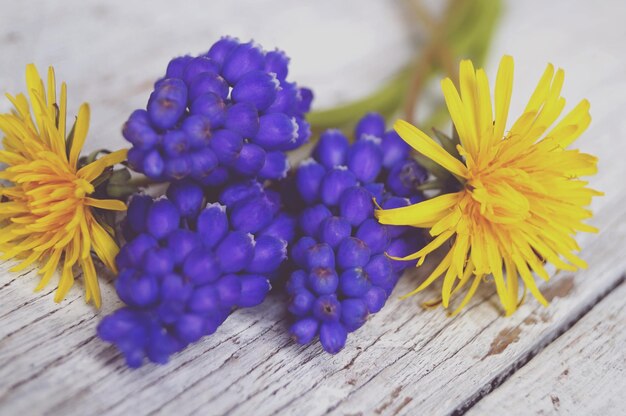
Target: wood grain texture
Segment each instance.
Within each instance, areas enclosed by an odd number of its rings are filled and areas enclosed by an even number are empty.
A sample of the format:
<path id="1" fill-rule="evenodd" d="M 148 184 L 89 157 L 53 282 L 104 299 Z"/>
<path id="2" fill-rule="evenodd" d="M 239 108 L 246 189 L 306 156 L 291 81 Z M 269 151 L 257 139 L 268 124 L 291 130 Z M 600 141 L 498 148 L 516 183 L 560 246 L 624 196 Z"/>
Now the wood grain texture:
<path id="1" fill-rule="evenodd" d="M 522 408 L 526 414 L 585 414 L 590 415 L 613 414 L 624 411 L 623 395 L 626 390 L 626 330 L 626 284 L 622 284 L 599 303 L 575 325 L 535 357 L 508 380 L 472 408 L 468 415 L 484 415 L 497 408 L 502 414 L 518 414 Z"/>
<path id="2" fill-rule="evenodd" d="M 61 304 L 52 303 L 52 286 L 37 294 L 31 293 L 38 279 L 33 271 L 20 275 L 7 272 L 13 263 L 0 264 L 0 414 L 216 414 L 459 414 L 478 403 L 480 414 L 500 413 L 499 391 L 514 381 L 519 367 L 539 377 L 544 349 L 567 349 L 560 341 L 595 304 L 622 283 L 626 265 L 623 248 L 626 243 L 625 187 L 626 121 L 622 114 L 626 105 L 626 57 L 620 50 L 626 32 L 622 2 L 554 1 L 509 2 L 487 69 L 491 76 L 502 52 L 516 56 L 516 80 L 511 114 L 519 114 L 547 61 L 566 68 L 565 96 L 570 99 L 568 109 L 584 96 L 591 100 L 594 123 L 579 142 L 582 149 L 600 156 L 600 174 L 590 182 L 607 195 L 594 201 L 594 225 L 602 230 L 599 235 L 581 235 L 582 256 L 591 267 L 576 274 L 559 274 L 542 287 L 552 304 L 546 309 L 531 299 L 511 318 L 502 318 L 493 291 L 483 288 L 460 316 L 449 320 L 441 310 L 423 311 L 418 302 L 435 294 L 434 290 L 402 302 L 395 298 L 413 288 L 431 265 L 405 276 L 386 307 L 350 338 L 344 351 L 335 356 L 326 355 L 318 345 L 294 346 L 286 332 L 288 323 L 282 294 L 274 294 L 260 307 L 235 312 L 215 334 L 174 357 L 167 366 L 148 365 L 136 371 L 127 369 L 114 348 L 97 340 L 94 330 L 101 317 L 119 306 L 109 276 L 102 274 L 103 310 L 96 311 L 84 304 L 79 283 Z M 368 90 L 401 66 L 411 50 L 397 2 L 359 1 L 337 2 L 326 0 L 297 7 L 280 0 L 244 2 L 188 2 L 173 7 L 163 0 L 150 5 L 118 1 L 15 4 L 0 16 L 0 38 L 4 53 L 14 59 L 0 61 L 0 85 L 9 92 L 23 89 L 23 65 L 33 59 L 41 66 L 52 62 L 70 85 L 70 97 L 76 103 L 89 99 L 93 106 L 92 147 L 121 145 L 119 127 L 132 109 L 144 105 L 151 84 L 170 56 L 189 51 L 201 51 L 220 34 L 228 32 L 284 47 L 293 56 L 293 78 L 316 88 L 322 103 L 336 103 Z M 581 400 L 585 393 L 564 384 L 558 396 Z M 589 330 L 579 342 L 592 344 L 599 334 Z M 624 363 L 615 356 L 613 377 L 623 373 Z M 586 371 L 587 383 L 598 382 L 603 373 Z M 540 397 L 541 392 L 523 384 L 530 397 Z M 526 407 L 511 409 L 511 413 L 525 413 Z M 334 35 L 319 35 L 321 26 Z"/>

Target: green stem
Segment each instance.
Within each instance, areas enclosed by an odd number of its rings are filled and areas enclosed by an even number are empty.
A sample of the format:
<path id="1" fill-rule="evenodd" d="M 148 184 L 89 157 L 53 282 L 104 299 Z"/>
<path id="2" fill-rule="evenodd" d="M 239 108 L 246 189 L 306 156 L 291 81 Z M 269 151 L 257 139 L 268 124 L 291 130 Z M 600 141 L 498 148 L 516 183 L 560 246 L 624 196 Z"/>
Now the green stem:
<path id="1" fill-rule="evenodd" d="M 315 135 L 328 128 L 338 128 L 349 131 L 365 113 L 372 111 L 378 112 L 387 117 L 393 116 L 398 110 L 405 100 L 412 73 L 416 65 L 412 64 L 399 71 L 393 78 L 371 94 L 355 101 L 335 107 L 311 112 L 308 117 Z M 471 58 L 480 65 L 486 56 L 489 45 L 501 7 L 501 0 L 473 0 L 460 2 L 446 23 L 447 29 L 446 41 L 456 56 Z M 441 124 L 446 118 L 446 112 L 442 104 L 431 117 L 418 124 L 429 127 Z M 438 68 L 433 66 L 426 77 L 430 77 L 436 73 Z M 415 62 L 420 58 L 418 53 Z"/>

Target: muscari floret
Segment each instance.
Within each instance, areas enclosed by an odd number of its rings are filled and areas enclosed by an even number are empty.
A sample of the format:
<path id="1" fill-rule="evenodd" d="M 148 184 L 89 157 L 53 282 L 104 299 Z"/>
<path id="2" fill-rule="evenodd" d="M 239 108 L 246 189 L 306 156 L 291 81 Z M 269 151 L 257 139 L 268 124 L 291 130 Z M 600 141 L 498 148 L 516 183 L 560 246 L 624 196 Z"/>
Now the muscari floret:
<path id="1" fill-rule="evenodd" d="M 207 204 L 201 185 L 190 181 L 180 181 L 170 185 L 166 197 L 155 199 L 145 195 L 135 195 L 129 204 L 128 215 L 123 226 L 128 243 L 123 246 L 115 261 L 120 271 L 116 283 L 117 293 L 126 306 L 103 319 L 98 328 L 100 338 L 116 345 L 123 354 L 129 367 L 139 367 L 146 357 L 155 363 L 165 363 L 169 357 L 204 336 L 214 333 L 234 309 L 258 305 L 264 300 L 287 254 L 287 244 L 294 236 L 295 220 L 280 210 L 280 196 L 275 192 L 264 189 L 258 182 L 252 181 L 233 184 L 223 190 L 217 202 Z"/>
<path id="2" fill-rule="evenodd" d="M 306 344 L 318 336 L 322 346 L 328 353 L 336 353 L 344 347 L 348 333 L 360 328 L 371 314 L 379 311 L 385 304 L 403 271 L 412 262 L 399 262 L 390 260 L 385 253 L 396 256 L 411 252 L 424 244 L 419 234 L 409 232 L 408 228 L 381 225 L 374 217 L 374 197 L 381 206 L 388 208 L 409 205 L 412 200 L 420 200 L 424 197 L 418 188 L 427 178 L 427 171 L 411 158 L 409 146 L 392 131 L 385 132 L 384 120 L 380 115 L 372 113 L 362 118 L 355 128 L 355 142 L 350 144 L 347 137 L 337 130 L 329 130 L 322 134 L 311 158 L 302 163 L 286 186 L 287 194 L 299 196 L 297 202 L 291 202 L 293 211 L 298 212 L 298 239 L 290 248 L 290 260 L 295 268 L 285 285 L 290 297 L 288 309 L 294 320 L 289 332 L 298 343 Z"/>
<path id="3" fill-rule="evenodd" d="M 132 113 L 123 129 L 123 135 L 133 145 L 128 154 L 128 160 L 132 168 L 156 181 L 167 181 L 191 178 L 207 186 L 221 186 L 234 179 L 239 180 L 243 178 L 282 179 L 289 169 L 285 151 L 295 149 L 308 140 L 311 131 L 304 117 L 309 110 L 312 98 L 312 92 L 287 80 L 289 58 L 281 51 L 266 52 L 253 42 L 241 43 L 237 39 L 225 37 L 214 44 L 208 52 L 197 57 L 183 56 L 171 60 L 164 77 L 156 82 L 145 109 L 139 109 Z"/>

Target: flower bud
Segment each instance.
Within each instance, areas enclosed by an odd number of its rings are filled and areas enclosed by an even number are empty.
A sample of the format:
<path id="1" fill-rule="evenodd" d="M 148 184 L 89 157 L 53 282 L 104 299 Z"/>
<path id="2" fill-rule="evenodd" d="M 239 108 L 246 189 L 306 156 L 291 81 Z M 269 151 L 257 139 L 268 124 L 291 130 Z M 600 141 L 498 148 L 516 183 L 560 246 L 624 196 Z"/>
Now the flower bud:
<path id="1" fill-rule="evenodd" d="M 225 207 L 217 203 L 213 203 L 208 205 L 199 215 L 197 221 L 197 232 L 205 247 L 210 248 L 214 247 L 217 243 L 221 241 L 228 231 L 229 225 Z"/>
<path id="2" fill-rule="evenodd" d="M 141 194 L 136 194 L 131 197 L 128 207 L 126 217 L 126 223 L 134 232 L 138 234 L 146 231 L 146 220 L 148 212 L 153 203 L 153 199 L 150 196 Z"/>
<path id="3" fill-rule="evenodd" d="M 203 179 L 210 175 L 216 168 L 219 162 L 217 157 L 213 151 L 209 148 L 205 148 L 193 152 L 188 156 L 191 164 L 191 176 L 197 179 Z"/>
<path id="4" fill-rule="evenodd" d="M 379 140 L 370 136 L 364 136 L 352 145 L 348 153 L 348 168 L 354 173 L 358 180 L 367 183 L 374 181 L 378 176 L 382 168 L 382 152 L 379 144 Z"/>
<path id="5" fill-rule="evenodd" d="M 206 73 L 210 73 L 214 74 L 219 71 L 219 66 L 213 61 L 206 57 L 200 56 L 191 59 L 187 64 L 184 69 L 182 78 L 184 82 L 188 85 L 192 84 L 201 76 Z"/>
<path id="6" fill-rule="evenodd" d="M 163 139 L 162 143 L 164 152 L 167 157 L 175 157 L 183 155 L 187 153 L 191 148 L 191 144 L 189 139 L 186 134 L 182 131 L 176 130 L 170 130 L 163 135 Z"/>
<path id="7" fill-rule="evenodd" d="M 337 166 L 342 166 L 346 164 L 349 147 L 349 143 L 347 138 L 339 129 L 334 129 L 332 130 L 328 130 L 322 133 L 316 146 L 313 153 L 316 160 L 327 168 L 331 169 Z"/>
<path id="8" fill-rule="evenodd" d="M 339 211 L 341 216 L 352 226 L 359 226 L 362 222 L 368 218 L 372 218 L 374 213 L 374 206 L 372 200 L 372 196 L 370 192 L 364 188 L 359 186 L 355 186 L 345 190 L 341 196 L 339 202 Z"/>
<path id="9" fill-rule="evenodd" d="M 251 235 L 242 231 L 233 231 L 228 234 L 218 245 L 215 253 L 222 270 L 226 273 L 234 273 L 243 270 L 248 266 L 252 259 L 254 254 L 254 241 Z"/>
<path id="10" fill-rule="evenodd" d="M 297 107 L 297 111 L 301 113 L 306 113 L 310 111 L 311 106 L 314 96 L 312 89 L 302 87 L 304 88 L 299 88 L 299 98 Z"/>
<path id="11" fill-rule="evenodd" d="M 263 71 L 253 71 L 246 74 L 237 82 L 232 91 L 231 96 L 235 102 L 245 102 L 253 104 L 260 112 L 269 107 L 275 100 L 279 82 L 274 75 Z"/>
<path id="12" fill-rule="evenodd" d="M 176 322 L 175 326 L 175 330 L 176 336 L 186 343 L 191 343 L 195 342 L 201 338 L 204 333 L 204 323 L 203 319 L 199 316 L 194 314 L 185 314 Z"/>
<path id="13" fill-rule="evenodd" d="M 348 332 L 352 332 L 361 327 L 366 321 L 369 313 L 365 302 L 360 299 L 346 299 L 341 302 L 341 321 Z"/>
<path id="14" fill-rule="evenodd" d="M 376 113 L 369 113 L 360 119 L 355 128 L 355 136 L 356 140 L 361 139 L 363 135 L 373 136 L 378 138 L 382 138 L 385 132 L 385 120 L 380 114 Z"/>
<path id="15" fill-rule="evenodd" d="M 391 276 L 394 272 L 392 266 L 392 261 L 388 257 L 383 254 L 379 254 L 372 257 L 365 267 L 364 269 L 373 285 L 387 288 L 392 280 Z"/>
<path id="16" fill-rule="evenodd" d="M 169 250 L 164 248 L 153 248 L 148 250 L 143 257 L 143 270 L 149 274 L 155 276 L 161 276 L 171 273 L 174 267 L 174 260 Z"/>
<path id="17" fill-rule="evenodd" d="M 348 221 L 342 217 L 332 216 L 325 219 L 320 225 L 320 241 L 326 243 L 332 248 L 336 248 L 343 240 L 351 235 L 351 227 Z"/>
<path id="18" fill-rule="evenodd" d="M 394 130 L 384 133 L 381 143 L 381 147 L 383 154 L 383 165 L 386 169 L 390 170 L 399 163 L 402 162 L 408 158 L 410 153 L 410 147 Z"/>
<path id="19" fill-rule="evenodd" d="M 339 279 L 336 272 L 333 268 L 316 267 L 311 270 L 308 276 L 308 283 L 310 288 L 318 295 L 329 295 L 335 292 L 339 283 Z"/>
<path id="20" fill-rule="evenodd" d="M 177 78 L 182 79 L 184 71 L 186 67 L 193 59 L 191 56 L 183 56 L 172 59 L 167 67 L 165 78 Z"/>
<path id="21" fill-rule="evenodd" d="M 334 294 L 332 295 L 323 295 L 318 298 L 315 302 L 313 306 L 313 313 L 316 318 L 323 322 L 334 322 L 338 321 L 341 315 L 341 305 Z"/>
<path id="22" fill-rule="evenodd" d="M 407 159 L 401 164 L 396 165 L 389 173 L 386 184 L 389 191 L 396 195 L 405 197 L 410 196 L 418 192 L 418 186 L 425 182 L 428 176 L 427 171 L 413 159 Z"/>
<path id="23" fill-rule="evenodd" d="M 302 268 L 307 267 L 307 262 L 308 250 L 316 244 L 316 242 L 312 237 L 306 236 L 299 239 L 296 243 L 292 245 L 290 250 L 291 260 L 298 266 Z"/>
<path id="24" fill-rule="evenodd" d="M 261 236 L 256 239 L 256 243 L 254 249 L 254 255 L 252 260 L 246 269 L 248 272 L 255 273 L 271 273 L 277 270 L 283 260 L 285 260 L 287 256 L 287 242 L 270 236 Z"/>
<path id="25" fill-rule="evenodd" d="M 202 115 L 207 117 L 213 129 L 221 128 L 224 124 L 226 119 L 226 105 L 220 97 L 213 93 L 207 93 L 199 96 L 193 101 L 190 108 L 191 114 Z"/>
<path id="26" fill-rule="evenodd" d="M 276 113 L 284 113 L 291 117 L 297 113 L 298 97 L 299 91 L 296 84 L 280 80 L 280 87 L 276 93 L 276 97 L 273 103 L 265 110 L 265 114 Z"/>
<path id="27" fill-rule="evenodd" d="M 152 205 L 148 212 L 147 221 L 147 228 L 151 235 L 157 239 L 161 239 L 167 236 L 169 233 L 178 228 L 180 220 L 180 214 L 174 204 L 170 201 L 166 199 L 159 199 Z"/>
<path id="28" fill-rule="evenodd" d="M 189 83 L 189 101 L 193 101 L 204 94 L 209 93 L 213 93 L 220 97 L 223 101 L 228 98 L 229 90 L 229 86 L 221 76 L 214 72 L 203 72 L 194 76 L 193 81 Z M 189 66 L 193 65 L 193 63 Z"/>
<path id="29" fill-rule="evenodd" d="M 284 52 L 280 50 L 275 50 L 267 53 L 265 57 L 265 70 L 269 73 L 274 73 L 279 80 L 283 80 L 287 77 L 288 71 L 288 65 L 290 60 Z"/>
<path id="30" fill-rule="evenodd" d="M 414 235 L 405 235 L 392 241 L 387 251 L 387 254 L 394 257 L 404 257 L 417 251 L 423 246 L 422 238 L 412 233 Z M 393 271 L 400 272 L 407 268 L 416 264 L 416 259 L 411 261 L 393 261 L 392 263 Z"/>
<path id="31" fill-rule="evenodd" d="M 338 204 L 341 196 L 345 190 L 357 184 L 357 180 L 353 172 L 344 167 L 336 167 L 327 172 L 322 182 L 321 191 L 321 198 L 324 203 L 329 206 L 334 206 Z"/>
<path id="32" fill-rule="evenodd" d="M 169 158 L 165 160 L 164 171 L 163 171 L 166 177 L 178 180 L 182 179 L 188 176 L 191 172 L 191 163 L 190 159 L 186 154 L 181 156 Z"/>
<path id="33" fill-rule="evenodd" d="M 225 127 L 235 133 L 245 138 L 252 138 L 258 133 L 260 121 L 258 113 L 256 108 L 253 104 L 245 102 L 241 102 L 231 106 L 226 112 Z"/>
<path id="34" fill-rule="evenodd" d="M 308 269 L 321 268 L 334 269 L 335 265 L 335 254 L 332 248 L 326 243 L 318 243 L 308 248 L 305 255 L 305 264 Z"/>
<path id="35" fill-rule="evenodd" d="M 245 199 L 236 203 L 231 207 L 230 218 L 231 225 L 233 229 L 242 231 L 248 233 L 255 233 L 268 225 L 272 220 L 273 215 L 271 207 L 266 197 L 263 194 L 262 196 Z"/>
<path id="36" fill-rule="evenodd" d="M 177 351 L 180 343 L 173 335 L 162 330 L 161 326 L 153 322 L 149 327 L 149 334 L 150 342 L 146 346 L 146 354 L 151 361 L 160 364 L 164 364 L 168 362 L 169 356 Z"/>
<path id="37" fill-rule="evenodd" d="M 310 204 L 318 200 L 320 196 L 320 187 L 326 171 L 323 166 L 319 164 L 313 159 L 307 159 L 301 163 L 296 173 L 296 181 L 299 193 L 301 197 L 305 202 Z"/>
<path id="38" fill-rule="evenodd" d="M 240 275 L 241 285 L 241 295 L 238 304 L 239 307 L 251 307 L 260 304 L 265 298 L 271 287 L 269 282 L 266 277 L 259 275 Z"/>
<path id="39" fill-rule="evenodd" d="M 219 279 L 215 286 L 216 286 L 220 301 L 221 305 L 224 307 L 230 308 L 236 305 L 239 301 L 241 296 L 242 290 L 242 284 L 240 280 L 239 276 L 231 274 L 230 275 L 226 275 Z"/>
<path id="40" fill-rule="evenodd" d="M 207 314 L 214 313 L 220 308 L 220 301 L 217 289 L 212 285 L 204 285 L 206 286 L 197 287 L 194 291 L 188 303 L 188 306 L 191 311 L 195 313 Z"/>
<path id="41" fill-rule="evenodd" d="M 223 37 L 213 45 L 207 53 L 206 56 L 219 65 L 222 66 L 226 58 L 239 44 L 238 39 L 231 37 L 227 36 Z"/>
<path id="42" fill-rule="evenodd" d="M 127 157 L 127 161 L 130 168 L 136 171 L 142 171 L 143 169 L 145 154 L 146 153 L 137 147 L 133 147 L 128 150 Z"/>
<path id="43" fill-rule="evenodd" d="M 368 291 L 371 286 L 371 283 L 366 272 L 364 272 L 362 268 L 351 268 L 342 272 L 340 278 L 340 288 L 343 294 L 348 297 L 361 297 Z"/>
<path id="44" fill-rule="evenodd" d="M 167 196 L 170 201 L 172 201 L 177 208 L 180 214 L 184 218 L 193 218 L 197 217 L 203 205 L 204 195 L 202 188 L 192 181 L 185 180 L 187 181 L 172 182 L 167 189 Z"/>
<path id="45" fill-rule="evenodd" d="M 282 179 L 286 177 L 289 170 L 289 165 L 287 157 L 284 152 L 280 151 L 273 151 L 266 154 L 264 165 L 258 173 L 260 178 L 274 180 L 278 180 Z"/>
<path id="46" fill-rule="evenodd" d="M 162 157 L 156 149 L 154 149 L 145 154 L 143 159 L 143 163 L 142 170 L 149 178 L 154 179 L 160 179 L 165 167 L 165 163 Z"/>
<path id="47" fill-rule="evenodd" d="M 238 156 L 233 163 L 233 168 L 240 174 L 246 176 L 256 176 L 265 164 L 266 160 L 266 153 L 264 149 L 257 145 L 252 143 L 244 143 Z"/>
<path id="48" fill-rule="evenodd" d="M 325 205 L 319 204 L 311 207 L 307 207 L 300 215 L 299 222 L 300 227 L 305 235 L 316 237 L 319 233 L 319 227 L 322 221 L 328 217 L 332 215 L 329 209 Z"/>
<path id="49" fill-rule="evenodd" d="M 301 289 L 293 294 L 289 299 L 288 308 L 289 312 L 296 316 L 303 316 L 307 314 L 311 311 L 316 300 L 315 296 L 305 289 Z"/>
<path id="50" fill-rule="evenodd" d="M 124 292 L 125 302 L 130 305 L 137 307 L 145 307 L 153 303 L 158 299 L 159 289 L 156 278 L 147 274 L 138 275 L 140 276 L 132 275 L 120 274 L 120 278 L 116 282 L 116 288 L 121 297 Z"/>
<path id="51" fill-rule="evenodd" d="M 208 187 L 219 187 L 225 185 L 229 180 L 231 176 L 227 168 L 222 166 L 218 166 L 209 173 L 203 177 L 198 178 L 202 185 Z"/>
<path id="52" fill-rule="evenodd" d="M 337 262 L 339 266 L 344 269 L 355 267 L 363 267 L 368 263 L 370 256 L 370 249 L 365 243 L 357 238 L 350 237 L 343 240 L 339 245 L 337 252 Z"/>
<path id="53" fill-rule="evenodd" d="M 286 213 L 278 213 L 270 225 L 269 225 L 258 234 L 260 236 L 270 236 L 283 241 L 290 242 L 295 238 L 296 221 L 294 217 Z"/>
<path id="54" fill-rule="evenodd" d="M 182 130 L 188 138 L 189 146 L 194 149 L 201 149 L 207 146 L 210 142 L 212 135 L 212 126 L 209 117 L 202 115 L 189 115 L 184 121 L 182 125 Z"/>
<path id="55" fill-rule="evenodd" d="M 381 253 L 386 250 L 390 242 L 390 239 L 388 231 L 389 227 L 381 224 L 375 218 L 369 218 L 361 223 L 355 235 L 359 239 L 363 241 L 370 249 L 372 254 Z"/>
<path id="56" fill-rule="evenodd" d="M 341 324 L 337 322 L 325 322 L 320 327 L 320 342 L 325 351 L 331 354 L 335 354 L 344 348 L 347 337 L 347 332 Z"/>
<path id="57" fill-rule="evenodd" d="M 200 241 L 196 233 L 189 230 L 181 229 L 173 230 L 168 236 L 167 241 L 167 248 L 173 256 L 174 261 L 177 266 L 182 264 L 187 256 L 193 251 L 200 246 Z"/>
<path id="58" fill-rule="evenodd" d="M 281 149 L 286 151 L 293 150 L 298 148 L 308 141 L 311 135 L 311 126 L 304 118 L 299 116 L 295 116 L 294 118 L 297 125 L 297 135 L 296 139 L 292 141 L 281 147 Z"/>
<path id="59" fill-rule="evenodd" d="M 196 249 L 187 256 L 183 265 L 183 273 L 188 279 L 196 285 L 201 285 L 213 282 L 220 277 L 220 270 L 218 260 L 209 251 L 201 249 Z"/>
<path id="60" fill-rule="evenodd" d="M 372 286 L 366 293 L 363 297 L 368 309 L 369 313 L 375 313 L 381 310 L 384 305 L 386 301 L 388 296 L 385 290 L 377 286 Z"/>
<path id="61" fill-rule="evenodd" d="M 262 185 L 256 180 L 250 180 L 248 181 L 242 181 L 229 185 L 224 189 L 219 197 L 219 202 L 229 207 L 240 201 L 254 197 L 262 196 L 264 192 Z"/>
<path id="62" fill-rule="evenodd" d="M 164 130 L 171 128 L 176 124 L 185 111 L 187 103 L 187 88 L 182 80 L 174 78 L 163 80 L 150 96 L 147 107 L 147 111 L 150 117 L 151 122 L 158 128 Z"/>
<path id="63" fill-rule="evenodd" d="M 246 74 L 251 71 L 264 69 L 265 61 L 263 52 L 259 46 L 251 42 L 236 46 L 224 60 L 222 68 L 222 73 L 225 79 L 231 84 L 235 84 Z"/>
<path id="64" fill-rule="evenodd" d="M 153 148 L 159 141 L 159 134 L 152 128 L 149 115 L 145 110 L 135 110 L 124 125 L 122 132 L 124 138 L 136 147 L 144 150 Z"/>
<path id="65" fill-rule="evenodd" d="M 290 327 L 289 331 L 295 341 L 300 344 L 307 344 L 312 341 L 316 334 L 318 329 L 319 325 L 317 320 L 312 318 L 304 318 L 297 321 Z"/>
<path id="66" fill-rule="evenodd" d="M 291 118 L 283 113 L 271 113 L 260 117 L 259 122 L 259 128 L 257 133 L 252 139 L 255 143 L 270 150 L 276 150 L 281 149 L 297 139 L 298 129 L 298 125 L 295 120 L 295 118 Z"/>
<path id="67" fill-rule="evenodd" d="M 220 163 L 227 165 L 233 164 L 239 154 L 244 144 L 241 136 L 234 132 L 229 130 L 219 130 L 212 133 L 214 134 L 210 144 L 211 148 L 217 157 Z"/>
<path id="68" fill-rule="evenodd" d="M 142 233 L 122 247 L 116 258 L 116 264 L 120 269 L 140 266 L 144 255 L 150 248 L 158 247 L 158 242 L 149 234 Z"/>

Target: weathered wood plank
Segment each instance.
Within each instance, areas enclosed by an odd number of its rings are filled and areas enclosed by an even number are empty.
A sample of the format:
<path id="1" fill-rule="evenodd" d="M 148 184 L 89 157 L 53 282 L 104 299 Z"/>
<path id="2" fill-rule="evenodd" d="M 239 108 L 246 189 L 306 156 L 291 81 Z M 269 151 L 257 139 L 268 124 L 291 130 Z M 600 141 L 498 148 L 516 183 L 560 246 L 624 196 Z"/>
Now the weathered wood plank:
<path id="1" fill-rule="evenodd" d="M 621 250 L 626 241 L 625 215 L 626 193 L 618 179 L 626 176 L 622 155 L 626 152 L 626 123 L 621 114 L 626 104 L 626 58 L 619 52 L 625 33 L 618 1 L 595 4 L 583 1 L 535 2 L 511 2 L 494 50 L 490 73 L 500 53 L 513 53 L 518 61 L 516 89 L 512 114 L 517 114 L 547 60 L 567 68 L 566 97 L 591 99 L 594 122 L 580 145 L 601 158 L 600 173 L 591 183 L 608 194 L 594 202 L 596 217 L 592 223 L 603 230 L 598 236 L 581 236 L 582 254 L 591 268 L 574 275 L 559 275 L 543 287 L 553 303 L 547 310 L 531 300 L 511 318 L 501 318 L 492 292 L 483 289 L 460 317 L 450 320 L 440 311 L 421 311 L 418 297 L 402 302 L 391 298 L 389 305 L 349 339 L 346 349 L 336 356 L 328 356 L 316 345 L 301 347 L 289 342 L 283 296 L 276 294 L 258 308 L 236 312 L 217 333 L 175 357 L 167 367 L 146 366 L 136 371 L 127 370 L 113 348 L 93 337 L 98 320 L 119 305 L 111 285 L 103 284 L 104 309 L 98 312 L 83 304 L 80 284 L 60 305 L 53 304 L 50 290 L 33 296 L 36 277 L 32 272 L 20 277 L 6 272 L 11 264 L 0 264 L 0 414 L 84 413 L 137 414 L 161 413 L 302 414 L 372 414 L 445 414 L 470 407 L 568 327 L 622 280 L 626 262 Z M 122 146 L 118 128 L 131 110 L 144 104 L 151 80 L 158 75 L 168 58 L 185 50 L 200 51 L 217 36 L 226 31 L 288 49 L 294 60 L 293 77 L 317 88 L 321 103 L 333 103 L 359 95 L 393 72 L 408 55 L 408 44 L 400 17 L 379 1 L 319 2 L 299 8 L 277 0 L 263 2 L 221 2 L 208 8 L 198 0 L 171 7 L 167 1 L 153 2 L 160 11 L 158 19 L 139 6 L 126 2 L 73 2 L 71 7 L 48 2 L 28 2 L 0 15 L 0 38 L 5 53 L 17 58 L 0 62 L 0 85 L 9 92 L 23 89 L 23 64 L 34 59 L 41 67 L 52 62 L 70 85 L 72 102 L 90 99 L 94 106 L 93 145 Z M 414 287 L 417 277 L 406 276 L 395 292 L 398 296 Z M 323 26 L 331 31 L 320 39 L 310 36 Z M 206 16 L 206 22 L 189 18 L 196 13 Z M 571 18 L 555 19 L 564 8 Z"/>
<path id="2" fill-rule="evenodd" d="M 613 415 L 623 414 L 626 405 L 624 395 L 626 388 L 626 352 L 624 348 L 626 344 L 626 284 L 622 284 L 599 303 L 567 332 L 551 344 L 498 388 L 471 409 L 469 415 L 502 414 L 564 414 Z"/>

